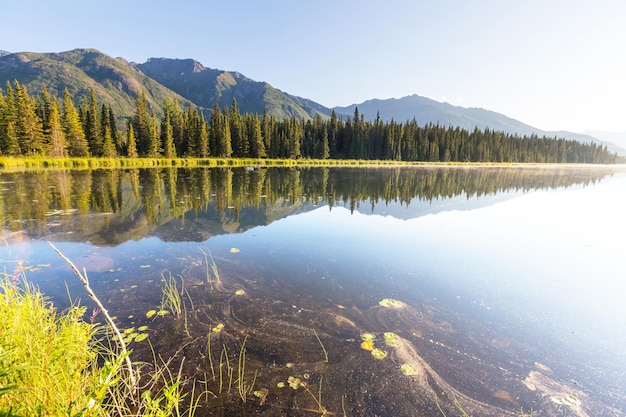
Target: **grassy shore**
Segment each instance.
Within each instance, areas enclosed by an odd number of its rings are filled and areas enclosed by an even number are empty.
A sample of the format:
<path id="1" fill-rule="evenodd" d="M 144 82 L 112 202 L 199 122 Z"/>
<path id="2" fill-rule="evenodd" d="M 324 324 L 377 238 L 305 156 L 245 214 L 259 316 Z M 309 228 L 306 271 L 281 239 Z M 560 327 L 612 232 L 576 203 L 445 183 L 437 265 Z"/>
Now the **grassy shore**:
<path id="1" fill-rule="evenodd" d="M 0 417 L 52 416 L 185 416 L 192 417 L 195 409 L 179 410 L 181 399 L 186 395 L 182 391 L 179 375 L 172 375 L 165 364 L 160 368 L 156 367 L 145 375 L 149 380 L 133 385 L 134 377 L 128 375 L 128 371 L 124 364 L 127 353 L 121 353 L 112 340 L 107 329 L 84 319 L 85 307 L 74 305 L 62 312 L 57 311 L 50 301 L 26 281 L 19 267 L 14 274 L 0 273 Z"/>
<path id="2" fill-rule="evenodd" d="M 138 168 L 179 167 L 241 167 L 252 166 L 256 167 L 307 166 L 313 166 L 330 167 L 334 166 L 355 167 L 382 166 L 423 166 L 434 167 L 438 166 L 485 167 L 584 167 L 588 168 L 595 167 L 624 169 L 626 165 L 612 164 L 598 164 L 514 163 L 488 162 L 413 162 L 389 160 L 329 159 L 277 159 L 255 158 L 91 158 L 68 158 L 30 157 L 0 157 L 0 170 L 8 170 L 43 169 L 47 168 L 58 169 Z"/>

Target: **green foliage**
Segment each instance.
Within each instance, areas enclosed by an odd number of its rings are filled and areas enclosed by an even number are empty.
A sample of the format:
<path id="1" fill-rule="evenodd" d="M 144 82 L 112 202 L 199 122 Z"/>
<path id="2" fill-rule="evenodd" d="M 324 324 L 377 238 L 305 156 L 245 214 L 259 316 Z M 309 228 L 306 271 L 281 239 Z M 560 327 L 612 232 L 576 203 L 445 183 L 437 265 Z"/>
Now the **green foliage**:
<path id="1" fill-rule="evenodd" d="M 595 143 L 587 144 L 556 138 L 517 136 L 485 129 L 472 131 L 430 124 L 419 127 L 415 120 L 404 123 L 375 121 L 367 122 L 355 108 L 354 116 L 345 121 L 333 115 L 330 120 L 289 118 L 278 120 L 264 112 L 261 120 L 258 114 L 241 113 L 235 99 L 224 111 L 215 104 L 208 122 L 198 108 L 191 106 L 181 109 L 176 101 L 166 98 L 160 108 L 152 107 L 144 90 L 137 94 L 134 114 L 124 133 L 117 130 L 111 106 L 105 103 L 100 108 L 95 91 L 91 90 L 90 99 L 84 98 L 78 112 L 68 90 L 64 90 L 62 118 L 60 122 L 58 104 L 43 87 L 40 97 L 31 98 L 25 87 L 16 81 L 14 88 L 7 84 L 7 96 L 0 94 L 0 155 L 61 158 L 65 156 L 82 157 L 176 158 L 231 158 L 327 159 L 331 157 L 354 160 L 381 160 L 415 162 L 452 162 L 549 163 L 618 163 L 618 157 Z"/>

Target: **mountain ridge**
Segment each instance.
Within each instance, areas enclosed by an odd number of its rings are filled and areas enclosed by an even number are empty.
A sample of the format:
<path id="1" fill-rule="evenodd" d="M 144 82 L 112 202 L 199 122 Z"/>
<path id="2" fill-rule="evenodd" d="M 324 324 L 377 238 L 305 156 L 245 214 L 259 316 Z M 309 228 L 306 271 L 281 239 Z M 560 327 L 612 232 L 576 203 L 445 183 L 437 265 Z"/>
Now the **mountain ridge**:
<path id="1" fill-rule="evenodd" d="M 174 99 L 182 105 L 195 105 L 208 114 L 215 104 L 223 108 L 230 107 L 235 100 L 241 113 L 267 113 L 279 119 L 294 117 L 300 119 L 329 118 L 333 110 L 340 117 L 351 117 L 356 107 L 368 120 L 374 120 L 378 112 L 383 120 L 395 120 L 401 122 L 415 118 L 420 126 L 431 123 L 468 129 L 487 129 L 521 135 L 555 136 L 585 142 L 594 142 L 606 145 L 610 151 L 625 155 L 626 151 L 610 142 L 588 135 L 563 131 L 547 132 L 495 111 L 478 108 L 467 108 L 437 101 L 415 94 L 396 99 L 374 99 L 344 107 L 330 108 L 311 100 L 286 93 L 265 82 L 254 80 L 238 72 L 208 68 L 195 59 L 150 58 L 144 63 L 130 62 L 123 58 L 114 58 L 95 49 L 75 49 L 70 51 L 54 53 L 19 52 L 0 51 L 0 86 L 16 80 L 30 91 L 40 91 L 43 85 L 55 96 L 61 97 L 66 86 L 78 102 L 88 99 L 92 88 L 100 101 L 109 103 L 118 117 L 129 118 L 134 112 L 136 94 L 144 90 L 148 104 L 159 113 L 165 98 Z"/>

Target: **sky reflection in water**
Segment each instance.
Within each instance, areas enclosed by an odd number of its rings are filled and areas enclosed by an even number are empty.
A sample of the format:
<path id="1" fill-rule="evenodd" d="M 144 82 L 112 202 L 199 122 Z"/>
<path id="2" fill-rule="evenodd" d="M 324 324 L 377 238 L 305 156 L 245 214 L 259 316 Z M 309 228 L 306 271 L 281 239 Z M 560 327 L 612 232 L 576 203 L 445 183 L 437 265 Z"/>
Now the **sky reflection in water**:
<path id="1" fill-rule="evenodd" d="M 499 358 L 486 356 L 483 360 L 505 364 L 518 356 L 521 369 L 538 361 L 556 370 L 562 379 L 575 382 L 625 411 L 624 397 L 613 398 L 614 393 L 620 394 L 626 372 L 626 310 L 622 305 L 626 287 L 622 254 L 626 253 L 626 218 L 622 196 L 626 195 L 626 174 L 616 173 L 593 185 L 523 191 L 519 189 L 478 196 L 461 195 L 431 199 L 414 198 L 408 203 L 376 201 L 372 209 L 371 200 L 363 199 L 351 210 L 349 201 L 336 200 L 331 210 L 325 197 L 297 206 L 295 211 L 261 225 L 243 228 L 246 221 L 253 225 L 262 209 L 241 209 L 238 218 L 224 222 L 224 218 L 233 215 L 231 208 L 210 214 L 208 207 L 168 219 L 148 230 L 143 237 L 125 240 L 109 247 L 70 241 L 58 233 L 52 235 L 56 245 L 79 265 L 85 263 L 94 285 L 105 293 L 148 279 L 158 281 L 160 273 L 189 274 L 189 260 L 202 258 L 199 248 L 212 253 L 224 274 L 241 275 L 269 286 L 273 280 L 294 287 L 293 300 L 281 300 L 296 305 L 303 296 L 318 297 L 318 302 L 364 309 L 390 296 L 415 306 L 434 306 L 469 337 L 490 339 L 511 338 L 519 341 L 521 352 L 505 352 Z M 42 240 L 50 237 L 44 234 L 33 239 L 18 240 L 4 248 L 6 259 L 27 259 L 31 265 L 52 264 L 51 268 L 27 273 L 46 292 L 62 298 L 66 292 L 63 282 L 73 277 Z M 208 222 L 229 224 L 236 233 L 216 233 L 201 241 L 185 241 L 187 230 L 206 230 Z M 159 291 L 145 291 L 136 296 L 143 303 L 158 303 Z M 80 293 L 80 284 L 70 284 L 72 293 Z M 291 203 L 275 203 L 288 213 Z M 465 342 L 461 339 L 448 342 L 462 348 Z M 115 295 L 110 295 L 113 304 L 122 300 Z M 231 248 L 238 248 L 240 253 L 230 254 Z"/>

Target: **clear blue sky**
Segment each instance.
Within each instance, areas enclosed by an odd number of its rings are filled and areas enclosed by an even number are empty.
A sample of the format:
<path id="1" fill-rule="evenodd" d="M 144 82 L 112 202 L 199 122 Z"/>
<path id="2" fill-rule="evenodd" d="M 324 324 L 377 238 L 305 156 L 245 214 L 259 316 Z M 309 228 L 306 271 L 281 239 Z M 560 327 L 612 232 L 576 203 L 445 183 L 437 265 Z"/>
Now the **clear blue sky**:
<path id="1" fill-rule="evenodd" d="M 95 48 L 107 54 L 142 63 L 150 57 L 193 58 L 210 68 L 238 71 L 255 80 L 268 82 L 280 90 L 313 100 L 328 107 L 349 105 L 373 98 L 389 98 L 417 94 L 467 107 L 480 107 L 500 112 L 542 129 L 626 131 L 626 0 L 369 0 L 353 1 L 331 0 L 268 0 L 212 1 L 113 0 L 96 2 L 87 0 L 20 0 L 3 3 L 0 30 L 0 48 L 12 52 L 57 52 L 80 48 Z"/>

